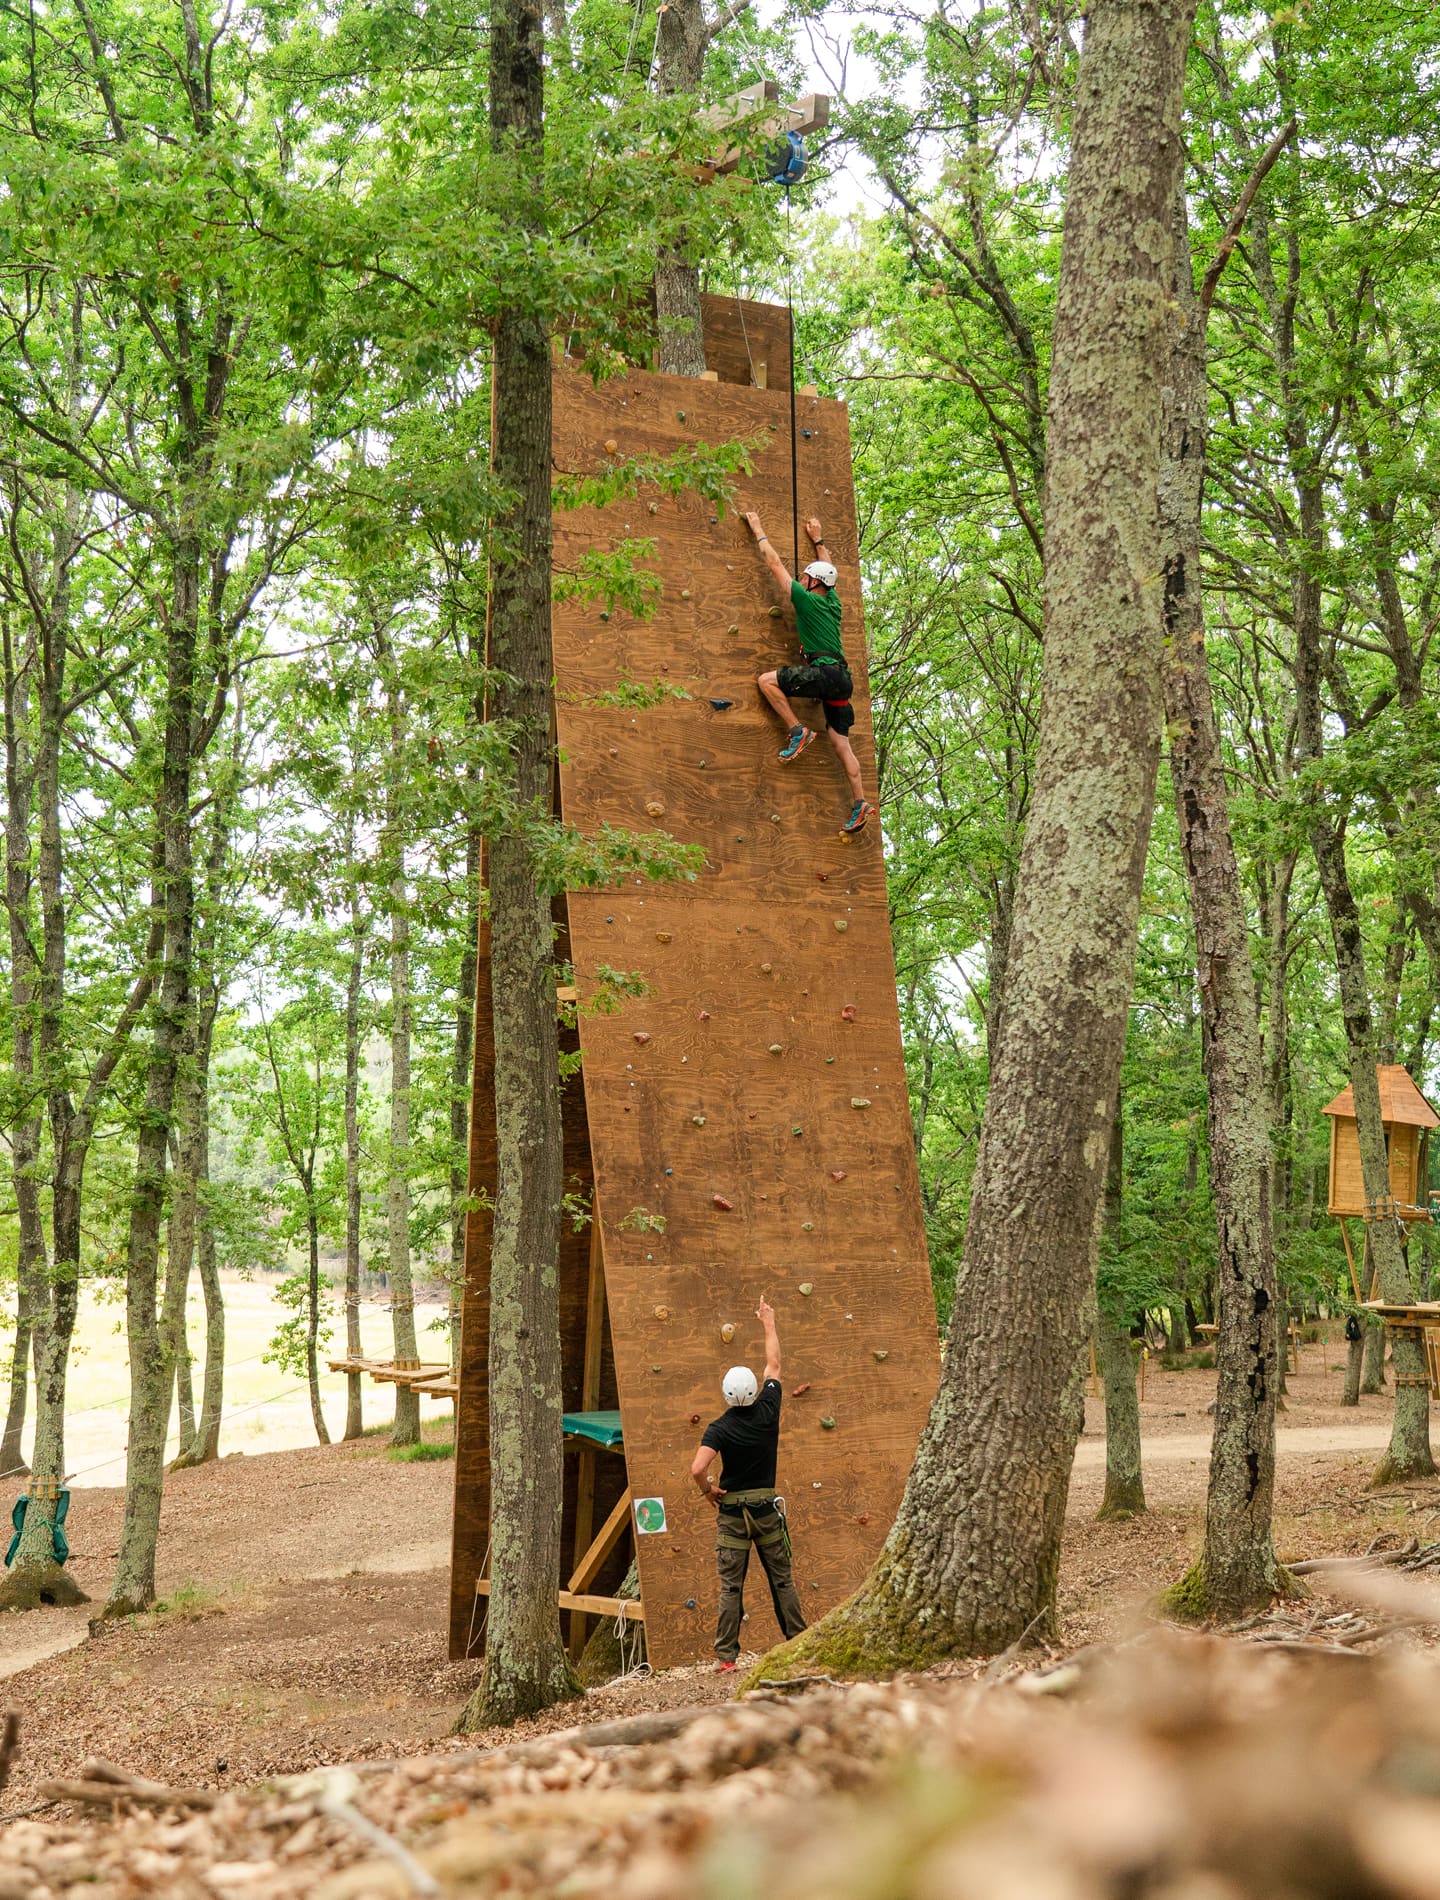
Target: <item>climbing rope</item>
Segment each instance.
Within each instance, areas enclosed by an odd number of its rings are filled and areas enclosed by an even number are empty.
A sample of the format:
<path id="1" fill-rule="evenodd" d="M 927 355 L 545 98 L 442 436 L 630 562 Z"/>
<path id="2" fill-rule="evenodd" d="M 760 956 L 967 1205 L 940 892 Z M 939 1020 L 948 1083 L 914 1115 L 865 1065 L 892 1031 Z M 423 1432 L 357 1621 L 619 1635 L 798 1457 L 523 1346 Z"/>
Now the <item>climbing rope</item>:
<path id="1" fill-rule="evenodd" d="M 791 187 L 788 182 L 784 183 L 786 210 L 787 315 L 788 319 L 790 434 L 792 487 L 792 524 L 794 555 L 793 577 L 799 579 L 798 453 L 796 403 L 793 233 Z"/>

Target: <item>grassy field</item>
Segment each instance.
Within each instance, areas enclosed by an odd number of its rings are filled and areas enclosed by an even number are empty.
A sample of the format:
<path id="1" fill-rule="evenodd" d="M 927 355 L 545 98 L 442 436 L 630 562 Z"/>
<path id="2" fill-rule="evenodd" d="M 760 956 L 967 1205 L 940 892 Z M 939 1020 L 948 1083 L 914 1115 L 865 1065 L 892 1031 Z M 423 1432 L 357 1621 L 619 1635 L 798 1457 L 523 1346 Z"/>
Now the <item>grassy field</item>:
<path id="1" fill-rule="evenodd" d="M 270 1283 L 227 1277 L 225 1283 L 227 1329 L 225 1408 L 221 1453 L 288 1450 L 316 1442 L 305 1383 L 263 1359 L 269 1340 L 287 1313 L 275 1301 Z M 73 1484 L 110 1486 L 122 1482 L 127 1424 L 128 1374 L 122 1294 L 98 1298 L 90 1291 L 83 1298 L 72 1361 L 66 1451 Z M 416 1321 L 422 1359 L 441 1360 L 449 1354 L 446 1334 L 427 1330 L 444 1312 L 442 1305 L 416 1303 Z M 377 1357 L 391 1356 L 390 1313 L 375 1305 L 361 1308 L 364 1351 Z M 198 1286 L 186 1312 L 197 1403 L 203 1368 L 205 1315 Z M 336 1437 L 344 1425 L 345 1377 L 322 1370 L 321 1383 L 327 1426 Z M 393 1391 L 365 1382 L 366 1424 L 388 1421 L 393 1411 Z M 422 1400 L 423 1415 L 449 1416 L 449 1401 Z M 336 1321 L 331 1351 L 343 1345 L 343 1321 Z M 170 1450 L 177 1449 L 173 1425 Z"/>

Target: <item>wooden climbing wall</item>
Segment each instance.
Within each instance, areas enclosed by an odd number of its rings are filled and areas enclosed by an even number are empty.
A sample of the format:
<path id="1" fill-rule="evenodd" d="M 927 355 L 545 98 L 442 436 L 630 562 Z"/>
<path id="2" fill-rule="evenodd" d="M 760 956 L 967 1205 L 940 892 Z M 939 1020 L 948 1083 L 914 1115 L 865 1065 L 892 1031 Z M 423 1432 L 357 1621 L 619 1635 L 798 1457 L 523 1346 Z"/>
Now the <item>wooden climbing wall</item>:
<path id="1" fill-rule="evenodd" d="M 776 760 L 783 734 L 755 690 L 757 672 L 798 656 L 791 608 L 779 600 L 739 514 L 646 490 L 635 498 L 556 519 L 556 573 L 574 569 L 587 551 L 649 537 L 664 594 L 649 620 L 574 602 L 557 605 L 554 624 L 563 815 L 580 829 L 664 830 L 703 849 L 706 865 L 692 884 L 647 881 L 568 895 L 569 946 L 579 991 L 584 1114 L 604 1256 L 613 1360 L 632 1496 L 664 1500 L 665 1530 L 636 1537 L 650 1660 L 663 1667 L 708 1655 L 715 1625 L 714 1519 L 687 1476 L 702 1426 L 724 1408 L 718 1385 L 728 1365 L 764 1361 L 755 1303 L 765 1293 L 776 1307 L 785 1361 L 779 1486 L 787 1498 L 802 1602 L 813 1619 L 857 1586 L 887 1534 L 936 1385 L 938 1347 L 901 1046 L 879 824 L 848 840 L 839 830 L 851 800 L 837 761 L 823 740 L 788 767 Z M 758 508 L 787 563 L 792 541 L 789 389 L 744 386 L 758 333 L 772 365 L 781 352 L 786 312 L 750 305 L 741 343 L 734 303 L 708 302 L 707 357 L 737 381 L 699 382 L 636 371 L 598 388 L 563 364 L 556 369 L 555 462 L 561 472 L 737 439 L 757 443 L 754 474 L 740 483 L 740 503 Z M 800 516 L 820 514 L 837 567 L 858 716 L 853 738 L 870 789 L 874 778 L 847 415 L 841 403 L 801 398 L 796 446 Z M 483 1531 L 482 1408 L 484 1217 L 472 1221 L 462 1352 L 451 1652 L 466 1653 Z M 612 1013 L 584 1011 L 603 967 L 637 973 L 647 990 Z M 779 1635 L 759 1570 L 747 1595 L 746 1647 L 763 1649 Z M 659 680 L 686 695 L 642 710 L 603 701 Z M 477 1097 L 471 1164 L 487 1165 L 486 1104 Z M 561 1274 L 566 1316 L 575 1313 L 580 1266 L 572 1259 Z"/>

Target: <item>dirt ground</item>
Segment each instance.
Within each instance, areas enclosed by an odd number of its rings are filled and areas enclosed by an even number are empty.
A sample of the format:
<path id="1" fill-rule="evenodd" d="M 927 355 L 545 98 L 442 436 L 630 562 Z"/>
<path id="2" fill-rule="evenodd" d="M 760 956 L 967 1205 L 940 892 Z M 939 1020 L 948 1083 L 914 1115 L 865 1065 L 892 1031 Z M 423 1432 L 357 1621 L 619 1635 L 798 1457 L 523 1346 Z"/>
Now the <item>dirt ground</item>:
<path id="1" fill-rule="evenodd" d="M 379 1439 L 353 1444 L 236 1458 L 167 1481 L 158 1577 L 167 1608 L 89 1640 L 85 1610 L 0 1618 L 2 1699 L 21 1716 L 24 1744 L 3 1809 L 24 1806 L 37 1778 L 70 1772 L 90 1753 L 161 1781 L 225 1786 L 341 1761 L 396 1757 L 455 1746 L 446 1734 L 476 1677 L 476 1666 L 447 1662 L 444 1627 L 452 1464 L 390 1462 Z M 1147 1599 L 1182 1571 L 1200 1546 L 1213 1373 L 1150 1369 L 1142 1413 L 1149 1513 L 1125 1524 L 1095 1524 L 1103 1482 L 1103 1406 L 1092 1398 L 1072 1482 L 1060 1589 L 1068 1643 L 1075 1647 L 1124 1636 L 1142 1623 Z M 1309 1346 L 1295 1375 L 1281 1429 L 1275 1541 L 1286 1559 L 1363 1550 L 1383 1532 L 1434 1539 L 1440 1519 L 1440 1481 L 1372 1495 L 1365 1487 L 1387 1428 L 1390 1394 L 1364 1401 L 1360 1414 L 1338 1406 L 1343 1348 Z M 535 1725 L 535 1730 L 728 1697 L 734 1684 L 701 1665 L 615 1684 Z M 88 1489 L 71 1508 L 75 1577 L 94 1598 L 103 1598 L 116 1545 L 123 1493 Z"/>

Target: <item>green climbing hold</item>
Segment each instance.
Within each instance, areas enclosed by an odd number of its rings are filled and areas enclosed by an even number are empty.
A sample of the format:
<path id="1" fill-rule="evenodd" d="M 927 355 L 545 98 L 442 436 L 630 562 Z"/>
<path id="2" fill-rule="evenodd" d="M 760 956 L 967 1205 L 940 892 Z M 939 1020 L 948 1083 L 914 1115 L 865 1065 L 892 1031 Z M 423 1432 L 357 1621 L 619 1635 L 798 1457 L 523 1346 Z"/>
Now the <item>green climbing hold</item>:
<path id="1" fill-rule="evenodd" d="M 807 1282 L 799 1284 L 798 1290 L 802 1296 L 808 1297 L 814 1292 L 813 1283 Z"/>
<path id="2" fill-rule="evenodd" d="M 836 1419 L 832 1416 L 826 1416 L 821 1418 L 820 1423 L 822 1429 L 828 1431 L 834 1430 L 836 1426 Z"/>

